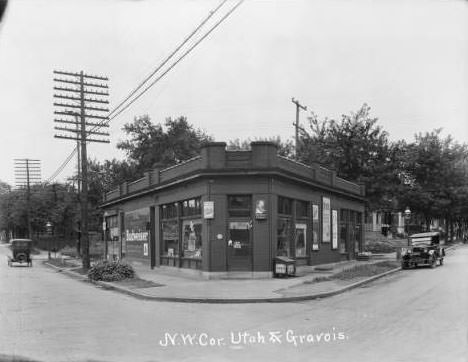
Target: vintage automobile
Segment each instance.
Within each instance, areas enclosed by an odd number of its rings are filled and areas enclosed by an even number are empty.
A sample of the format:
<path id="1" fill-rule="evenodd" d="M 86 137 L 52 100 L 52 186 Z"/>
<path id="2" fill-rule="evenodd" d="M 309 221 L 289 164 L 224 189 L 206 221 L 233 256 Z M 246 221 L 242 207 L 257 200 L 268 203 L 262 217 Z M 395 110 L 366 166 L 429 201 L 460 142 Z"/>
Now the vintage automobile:
<path id="1" fill-rule="evenodd" d="M 32 248 L 32 240 L 28 239 L 13 239 L 9 242 L 11 243 L 10 248 L 13 256 L 8 256 L 8 265 L 11 267 L 15 263 L 25 264 L 30 267 L 32 266 L 31 252 Z"/>
<path id="2" fill-rule="evenodd" d="M 408 247 L 402 250 L 402 258 L 401 265 L 403 270 L 412 267 L 416 267 L 420 265 L 428 265 L 432 268 L 435 268 L 438 262 L 443 265 L 445 250 L 441 245 L 443 245 L 443 241 L 439 232 L 428 232 L 415 234 L 409 236 Z"/>

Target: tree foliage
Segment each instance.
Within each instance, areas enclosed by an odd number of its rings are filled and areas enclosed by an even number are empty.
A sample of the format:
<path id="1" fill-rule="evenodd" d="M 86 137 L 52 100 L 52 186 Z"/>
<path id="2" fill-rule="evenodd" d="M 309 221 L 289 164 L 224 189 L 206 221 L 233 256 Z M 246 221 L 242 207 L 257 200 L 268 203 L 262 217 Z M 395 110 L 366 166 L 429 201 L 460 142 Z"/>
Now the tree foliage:
<path id="1" fill-rule="evenodd" d="M 396 151 L 388 139 L 388 134 L 377 124 L 378 119 L 370 116 L 370 107 L 365 104 L 356 112 L 342 116 L 340 121 L 329 119 L 319 120 L 317 116 L 313 115 L 309 119 L 309 129 L 301 128 L 298 152 L 298 160 L 307 164 L 317 162 L 325 166 L 336 170 L 338 176 L 352 181 L 363 181 L 366 186 L 368 200 L 371 207 L 390 207 L 393 202 L 392 194 L 399 181 L 395 167 L 395 162 Z"/>
<path id="2" fill-rule="evenodd" d="M 280 136 L 275 137 L 265 138 L 257 138 L 253 141 L 267 141 L 272 142 L 276 144 L 278 148 L 278 154 L 285 157 L 293 157 L 294 151 L 294 146 L 291 140 L 282 141 Z M 227 147 L 228 150 L 250 150 L 252 139 L 248 138 L 244 140 L 237 138 L 228 142 Z"/>
<path id="3" fill-rule="evenodd" d="M 76 218 L 78 209 L 76 199 L 76 193 L 68 184 L 43 184 L 31 186 L 29 206 L 33 233 L 45 232 L 46 222 L 50 222 L 54 225 L 56 234 L 67 234 L 76 227 Z M 28 208 L 26 189 L 18 189 L 0 195 L 0 229 L 13 231 L 17 232 L 19 236 L 24 236 L 28 227 L 27 222 Z"/>
<path id="4" fill-rule="evenodd" d="M 119 142 L 117 147 L 125 152 L 128 158 L 130 164 L 135 166 L 135 172 L 141 176 L 143 172 L 149 169 L 155 164 L 159 164 L 162 166 L 170 166 L 198 155 L 201 147 L 204 143 L 212 140 L 212 137 L 208 135 L 203 131 L 195 128 L 188 122 L 186 117 L 180 117 L 175 119 L 167 118 L 164 125 L 152 123 L 148 115 L 135 118 L 133 122 L 125 124 L 123 128 L 128 137 L 127 140 Z"/>

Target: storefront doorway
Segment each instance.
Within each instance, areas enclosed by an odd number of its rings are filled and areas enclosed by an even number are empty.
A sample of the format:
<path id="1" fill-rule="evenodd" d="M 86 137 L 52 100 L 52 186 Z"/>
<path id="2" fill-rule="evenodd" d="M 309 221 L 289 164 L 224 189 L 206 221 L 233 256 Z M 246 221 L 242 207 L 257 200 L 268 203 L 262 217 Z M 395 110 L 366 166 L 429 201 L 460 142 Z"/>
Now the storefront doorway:
<path id="1" fill-rule="evenodd" d="M 251 227 L 250 221 L 230 221 L 228 225 L 227 263 L 228 271 L 252 271 L 252 258 Z"/>

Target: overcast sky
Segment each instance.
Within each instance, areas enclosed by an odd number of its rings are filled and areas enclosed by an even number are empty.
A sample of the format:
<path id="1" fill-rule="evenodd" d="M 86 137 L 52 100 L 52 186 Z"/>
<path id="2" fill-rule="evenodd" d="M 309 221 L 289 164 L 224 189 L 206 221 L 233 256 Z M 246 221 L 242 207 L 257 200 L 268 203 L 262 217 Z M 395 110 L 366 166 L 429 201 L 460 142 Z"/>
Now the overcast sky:
<path id="1" fill-rule="evenodd" d="M 123 114 L 111 122 L 111 145 L 92 144 L 88 156 L 103 159 L 123 156 L 114 145 L 123 137 L 122 126 L 138 115 L 149 114 L 154 122 L 163 122 L 166 117 L 187 116 L 189 121 L 221 141 L 281 135 L 284 140 L 293 137 L 295 110 L 290 97 L 295 97 L 320 117 L 339 118 L 341 114 L 357 110 L 364 103 L 368 103 L 379 122 L 393 139 L 412 139 L 414 134 L 444 127 L 444 135 L 450 134 L 461 143 L 468 140 L 468 1 L 412 0 L 246 0 L 233 14 L 160 82 Z M 221 0 L 11 0 L 0 33 L 0 107 L 1 135 L 0 180 L 14 184 L 13 158 L 41 159 L 43 179 L 50 177 L 72 150 L 73 142 L 54 138 L 53 107 L 53 70 L 81 71 L 110 77 L 111 109 L 125 96 L 180 43 Z M 62 180 L 71 175 L 76 164 L 74 159 L 57 179 Z M 308 112 L 302 112 L 300 121 L 305 124 Z M 236 3 L 230 0 L 226 9 Z"/>

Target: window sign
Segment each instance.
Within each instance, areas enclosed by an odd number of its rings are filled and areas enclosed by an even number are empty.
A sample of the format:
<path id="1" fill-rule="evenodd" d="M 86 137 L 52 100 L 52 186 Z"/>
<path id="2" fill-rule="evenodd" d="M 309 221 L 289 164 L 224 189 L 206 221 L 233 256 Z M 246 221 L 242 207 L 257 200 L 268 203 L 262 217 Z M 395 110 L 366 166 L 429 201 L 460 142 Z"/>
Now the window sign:
<path id="1" fill-rule="evenodd" d="M 205 219 L 213 219 L 214 217 L 214 202 L 212 201 L 205 201 L 203 204 L 203 215 Z"/>
<path id="2" fill-rule="evenodd" d="M 312 205 L 313 215 L 313 221 L 319 221 L 319 210 L 318 205 Z"/>
<path id="3" fill-rule="evenodd" d="M 330 198 L 323 197 L 322 200 L 322 242 L 325 243 L 330 243 L 331 239 L 331 217 L 330 202 Z"/>
<path id="4" fill-rule="evenodd" d="M 267 213 L 265 200 L 264 199 L 260 199 L 256 201 L 256 208 L 255 215 L 256 219 L 266 219 L 267 217 Z"/>
<path id="5" fill-rule="evenodd" d="M 337 210 L 332 210 L 332 249 L 337 249 L 338 247 L 338 223 Z"/>
<path id="6" fill-rule="evenodd" d="M 143 244 L 144 256 L 148 256 L 148 243 L 145 243 Z"/>
<path id="7" fill-rule="evenodd" d="M 127 257 L 146 257 L 149 255 L 144 253 L 144 243 L 148 244 L 149 238 L 149 233 L 148 226 L 150 215 L 149 207 L 126 212 L 124 216 L 125 243 L 122 252 L 126 254 Z"/>
<path id="8" fill-rule="evenodd" d="M 319 218 L 319 205 L 312 205 L 312 250 L 316 251 L 319 250 L 319 225 L 320 227 Z"/>

